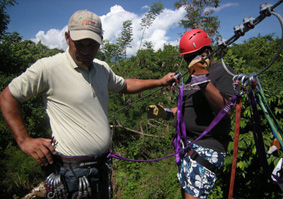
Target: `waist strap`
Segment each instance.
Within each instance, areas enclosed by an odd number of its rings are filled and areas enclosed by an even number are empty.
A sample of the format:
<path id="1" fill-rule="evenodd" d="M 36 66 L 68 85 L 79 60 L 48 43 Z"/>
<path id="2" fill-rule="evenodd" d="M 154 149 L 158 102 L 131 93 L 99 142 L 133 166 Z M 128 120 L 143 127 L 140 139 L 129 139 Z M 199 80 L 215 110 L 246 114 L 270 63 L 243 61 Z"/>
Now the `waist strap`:
<path id="1" fill-rule="evenodd" d="M 101 155 L 83 156 L 68 156 L 60 155 L 60 157 L 63 163 L 62 167 L 67 168 L 81 168 L 96 167 L 106 162 L 108 153 L 106 153 Z"/>
<path id="2" fill-rule="evenodd" d="M 197 161 L 197 162 L 211 171 L 214 172 L 218 169 L 217 168 L 216 166 L 212 164 L 207 160 L 203 157 L 199 155 L 196 151 L 192 150 L 188 151 L 189 156 L 190 154 L 191 159 Z"/>
<path id="3" fill-rule="evenodd" d="M 96 161 L 105 160 L 108 154 L 109 153 L 107 153 L 100 155 L 84 156 L 68 156 L 60 155 L 61 159 L 64 161 L 79 162 L 92 161 Z"/>

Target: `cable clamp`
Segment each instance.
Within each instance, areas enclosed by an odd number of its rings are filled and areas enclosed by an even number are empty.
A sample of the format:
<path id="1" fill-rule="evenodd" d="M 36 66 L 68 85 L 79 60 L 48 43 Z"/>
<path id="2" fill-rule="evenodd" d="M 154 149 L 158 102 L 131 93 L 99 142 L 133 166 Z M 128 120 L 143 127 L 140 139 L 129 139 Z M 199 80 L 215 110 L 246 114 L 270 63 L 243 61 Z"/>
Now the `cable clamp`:
<path id="1" fill-rule="evenodd" d="M 245 35 L 244 26 L 241 24 L 239 25 L 234 26 L 234 31 L 237 36 L 244 36 Z"/>
<path id="2" fill-rule="evenodd" d="M 227 46 L 226 40 L 223 38 L 222 39 L 218 41 L 218 45 L 221 49 L 225 49 Z"/>
<path id="3" fill-rule="evenodd" d="M 260 14 L 264 16 L 271 16 L 272 8 L 271 10 L 272 6 L 270 3 L 264 3 L 266 4 L 261 4 L 260 7 Z"/>
<path id="4" fill-rule="evenodd" d="M 246 17 L 243 19 L 244 25 L 249 31 L 249 29 L 253 29 L 255 27 L 254 20 L 256 20 L 252 17 L 248 17 L 250 18 Z"/>

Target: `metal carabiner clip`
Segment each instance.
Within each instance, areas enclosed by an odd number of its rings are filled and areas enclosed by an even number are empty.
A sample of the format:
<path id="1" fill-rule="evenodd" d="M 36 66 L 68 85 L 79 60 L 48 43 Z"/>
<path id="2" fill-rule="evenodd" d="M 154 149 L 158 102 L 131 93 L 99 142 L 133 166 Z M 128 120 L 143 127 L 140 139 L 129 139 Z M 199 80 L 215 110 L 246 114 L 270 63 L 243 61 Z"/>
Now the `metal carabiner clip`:
<path id="1" fill-rule="evenodd" d="M 85 183 L 85 188 L 88 196 L 90 199 L 92 195 L 91 191 L 91 188 L 88 180 L 86 176 L 83 176 L 83 179 Z"/>

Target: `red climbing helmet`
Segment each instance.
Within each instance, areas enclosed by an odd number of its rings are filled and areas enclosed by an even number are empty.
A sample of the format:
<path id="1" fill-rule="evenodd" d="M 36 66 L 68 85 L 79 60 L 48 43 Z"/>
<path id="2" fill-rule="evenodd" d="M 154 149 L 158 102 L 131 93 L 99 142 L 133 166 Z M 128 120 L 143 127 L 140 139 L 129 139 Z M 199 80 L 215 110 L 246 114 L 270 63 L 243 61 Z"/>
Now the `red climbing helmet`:
<path id="1" fill-rule="evenodd" d="M 210 46 L 211 42 L 212 43 L 208 36 L 206 32 L 200 29 L 192 29 L 194 30 L 187 31 L 181 38 L 179 48 L 181 56 L 182 55 L 191 53 L 195 52 L 199 50 L 205 46 Z"/>

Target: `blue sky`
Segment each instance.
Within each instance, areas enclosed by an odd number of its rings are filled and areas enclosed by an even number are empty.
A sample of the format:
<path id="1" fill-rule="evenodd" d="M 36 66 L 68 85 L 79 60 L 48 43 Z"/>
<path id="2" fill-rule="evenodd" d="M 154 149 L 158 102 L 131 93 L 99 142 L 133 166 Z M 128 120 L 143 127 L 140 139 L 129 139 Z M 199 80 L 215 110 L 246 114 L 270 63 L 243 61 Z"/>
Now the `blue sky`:
<path id="1" fill-rule="evenodd" d="M 87 9 L 96 13 L 101 17 L 104 31 L 104 38 L 114 42 L 121 32 L 123 20 L 132 20 L 133 26 L 134 40 L 132 44 L 132 49 L 127 50 L 131 54 L 135 54 L 141 38 L 140 24 L 141 19 L 148 10 L 151 5 L 159 0 L 145 0 L 141 1 L 133 0 L 39 0 L 17 0 L 18 4 L 12 7 L 8 7 L 7 12 L 10 16 L 10 23 L 8 27 L 9 32 L 17 31 L 25 39 L 30 39 L 34 41 L 40 41 L 44 44 L 50 47 L 55 47 L 65 49 L 67 47 L 64 40 L 64 34 L 70 16 L 76 11 L 80 9 Z M 185 10 L 176 10 L 174 7 L 174 1 L 170 0 L 160 0 L 165 9 L 161 15 L 156 19 L 151 28 L 147 30 L 144 40 L 152 42 L 155 50 L 162 48 L 164 44 L 169 43 L 173 45 L 178 45 L 180 36 L 185 30 L 178 25 L 179 20 L 184 18 Z M 219 8 L 214 14 L 219 17 L 221 27 L 219 30 L 224 39 L 228 39 L 234 34 L 233 27 L 243 23 L 244 17 L 252 17 L 256 18 L 259 14 L 259 5 L 267 2 L 273 5 L 278 1 L 276 0 L 222 0 Z M 267 18 L 252 30 L 246 33 L 247 34 L 236 42 L 240 43 L 244 40 L 259 34 L 264 35 L 274 33 L 276 36 L 281 37 L 281 27 L 276 17 L 272 16 Z M 281 15 L 283 14 L 283 3 L 274 10 Z"/>

